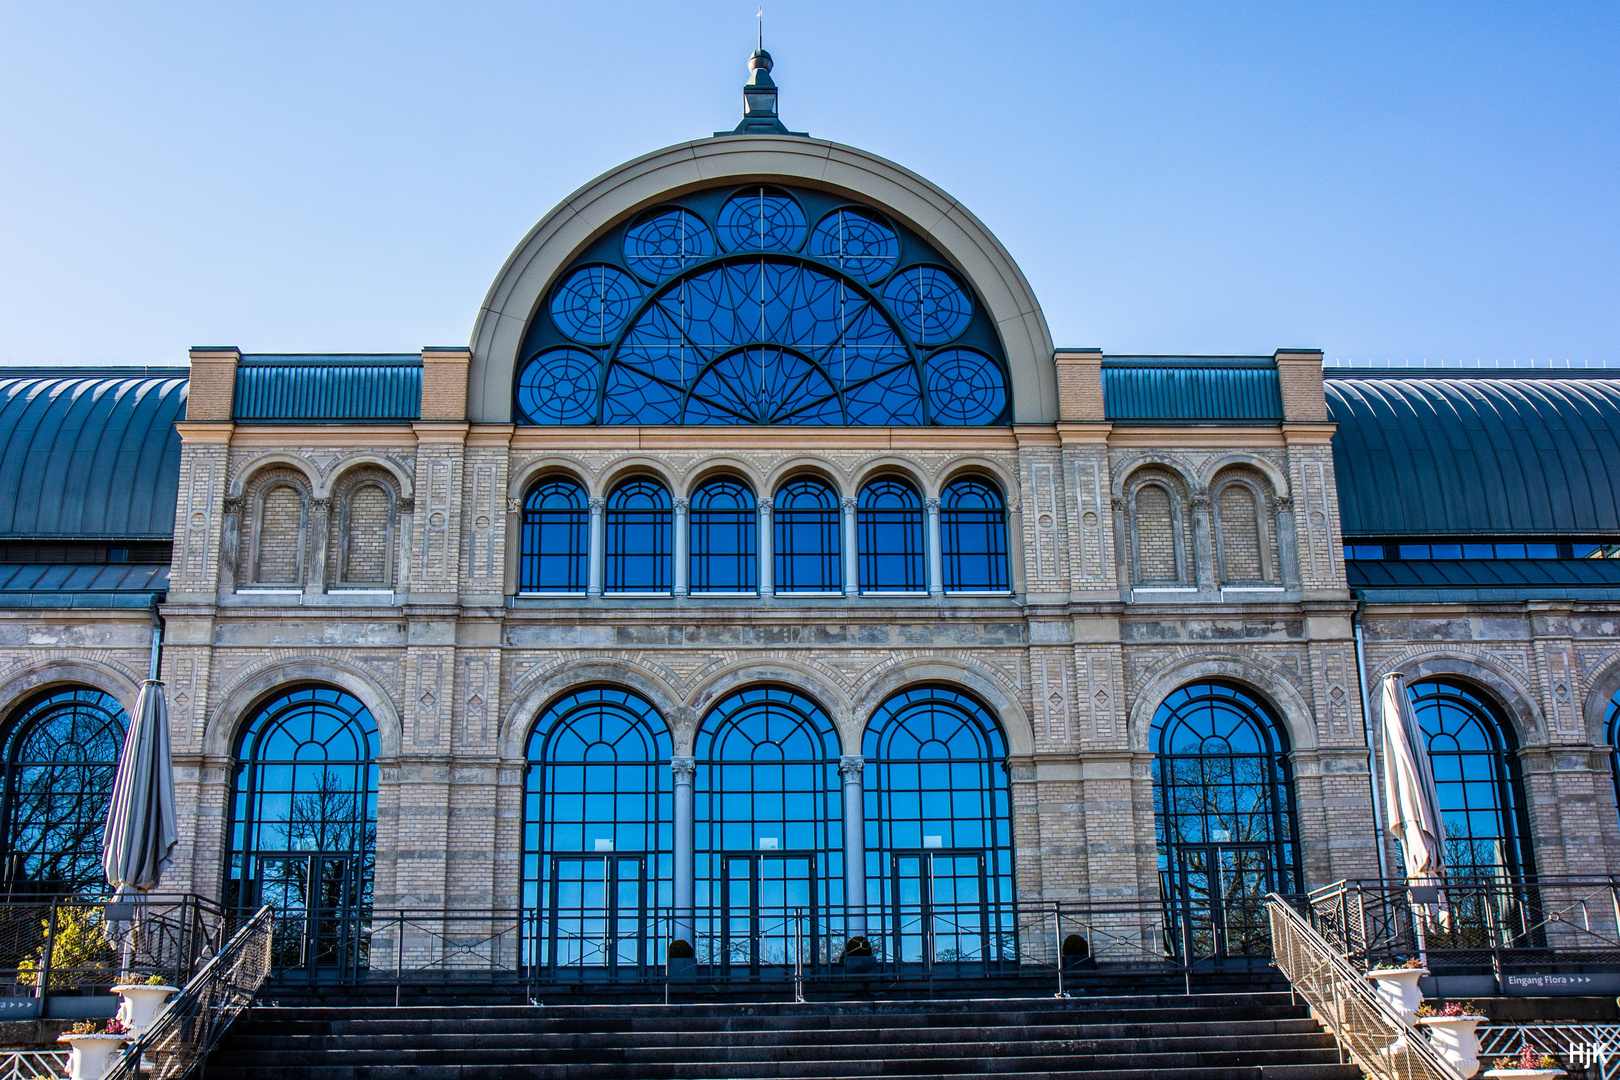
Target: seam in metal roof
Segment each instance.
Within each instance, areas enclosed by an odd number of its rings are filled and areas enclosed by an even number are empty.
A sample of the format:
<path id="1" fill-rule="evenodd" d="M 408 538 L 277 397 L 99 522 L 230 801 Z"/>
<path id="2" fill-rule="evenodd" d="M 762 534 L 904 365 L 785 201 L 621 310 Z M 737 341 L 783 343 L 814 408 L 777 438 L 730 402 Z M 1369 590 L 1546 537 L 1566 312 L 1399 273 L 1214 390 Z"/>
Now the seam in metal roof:
<path id="1" fill-rule="evenodd" d="M 1339 425 L 1332 442 L 1343 533 L 1348 536 L 1620 535 L 1620 380 L 1567 379 L 1386 376 L 1328 378 L 1325 388 L 1330 417 Z"/>
<path id="2" fill-rule="evenodd" d="M 1106 419 L 1122 424 L 1277 424 L 1283 419 L 1279 377 L 1273 357 L 1208 357 L 1106 356 L 1101 364 Z"/>
<path id="3" fill-rule="evenodd" d="M 0 537 L 130 539 L 165 539 L 173 536 L 181 443 L 173 423 L 184 415 L 188 381 L 185 372 L 160 375 L 129 374 L 127 369 L 76 369 L 71 375 L 48 369 L 0 371 Z"/>

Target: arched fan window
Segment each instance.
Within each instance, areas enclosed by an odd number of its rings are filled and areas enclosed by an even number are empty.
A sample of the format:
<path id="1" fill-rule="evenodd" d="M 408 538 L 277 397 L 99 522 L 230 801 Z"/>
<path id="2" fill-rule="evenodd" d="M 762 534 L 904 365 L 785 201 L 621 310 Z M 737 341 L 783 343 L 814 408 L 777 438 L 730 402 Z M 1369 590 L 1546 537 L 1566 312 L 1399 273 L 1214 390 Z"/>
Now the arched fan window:
<path id="1" fill-rule="evenodd" d="M 586 494 L 581 484 L 566 478 L 554 478 L 540 483 L 530 490 L 524 502 L 520 570 L 520 590 L 525 592 L 582 593 L 587 589 L 589 563 L 589 516 Z"/>
<path id="2" fill-rule="evenodd" d="M 877 211 L 810 189 L 754 185 L 694 192 L 634 217 L 591 242 L 560 277 L 526 331 L 514 394 L 515 418 L 529 424 L 986 425 L 1010 423 L 1009 382 L 998 330 L 972 289 L 923 238 Z"/>
<path id="3" fill-rule="evenodd" d="M 56 689 L 33 699 L 12 718 L 6 734 L 4 768 L 4 884 L 9 893 L 38 895 L 100 892 L 107 887 L 101 865 L 101 842 L 113 781 L 128 720 L 122 705 L 110 695 L 87 687 Z"/>

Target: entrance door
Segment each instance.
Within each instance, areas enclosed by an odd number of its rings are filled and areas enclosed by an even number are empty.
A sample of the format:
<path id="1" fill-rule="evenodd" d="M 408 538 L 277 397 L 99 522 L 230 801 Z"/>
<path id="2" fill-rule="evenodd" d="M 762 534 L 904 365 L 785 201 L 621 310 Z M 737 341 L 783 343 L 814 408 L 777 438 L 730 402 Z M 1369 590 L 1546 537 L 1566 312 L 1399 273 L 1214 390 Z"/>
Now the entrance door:
<path id="1" fill-rule="evenodd" d="M 303 968 L 315 976 L 349 977 L 365 966 L 369 949 L 365 934 L 369 920 L 369 902 L 356 856 L 319 853 L 271 853 L 257 857 L 256 904 L 270 906 L 274 914 L 273 965 L 278 968 Z"/>
<path id="2" fill-rule="evenodd" d="M 991 928 L 984 852 L 966 849 L 922 849 L 896 851 L 891 854 L 890 875 L 892 886 L 888 932 L 891 957 L 900 964 L 920 964 L 928 971 L 938 964 L 974 964 L 982 967 L 990 960 Z"/>
<path id="3" fill-rule="evenodd" d="M 1218 963 L 1233 957 L 1263 957 L 1271 955 L 1263 897 L 1274 889 L 1274 873 L 1266 846 L 1209 844 L 1180 846 L 1176 851 L 1176 860 L 1166 892 L 1174 948 L 1194 961 L 1207 960 Z"/>
<path id="4" fill-rule="evenodd" d="M 647 907 L 646 855 L 638 853 L 618 853 L 609 855 L 552 855 L 550 870 L 549 927 L 547 937 L 548 964 L 554 977 L 561 971 L 575 970 L 582 976 L 637 977 L 650 961 L 647 950 L 651 937 Z"/>
<path id="5" fill-rule="evenodd" d="M 816 901 L 816 859 L 813 853 L 728 852 L 720 856 L 722 878 L 720 888 L 726 910 L 720 915 L 721 947 L 718 958 L 727 976 L 759 978 L 776 972 L 791 978 L 796 962 L 811 968 L 822 953 L 819 944 L 819 914 Z"/>

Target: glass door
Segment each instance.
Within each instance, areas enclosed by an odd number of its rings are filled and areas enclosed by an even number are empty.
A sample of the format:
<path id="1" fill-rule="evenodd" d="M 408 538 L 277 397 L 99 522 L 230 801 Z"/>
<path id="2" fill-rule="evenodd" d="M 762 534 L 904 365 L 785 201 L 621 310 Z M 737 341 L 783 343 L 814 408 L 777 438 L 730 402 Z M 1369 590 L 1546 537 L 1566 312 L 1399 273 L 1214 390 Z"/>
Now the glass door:
<path id="1" fill-rule="evenodd" d="M 1172 948 L 1179 954 L 1187 954 L 1193 962 L 1207 960 L 1216 963 L 1234 957 L 1263 957 L 1271 955 L 1263 898 L 1276 887 L 1268 847 L 1261 845 L 1180 845 L 1165 893 L 1169 908 Z"/>
<path id="2" fill-rule="evenodd" d="M 583 977 L 638 977 L 650 959 L 646 869 L 646 855 L 618 853 L 609 855 L 554 855 L 551 859 L 547 965 L 555 978 L 559 972 L 576 971 Z"/>
<path id="3" fill-rule="evenodd" d="M 274 916 L 273 966 L 308 970 L 312 976 L 351 974 L 366 966 L 369 949 L 366 931 L 370 913 L 370 898 L 366 885 L 369 875 L 360 874 L 356 856 L 319 853 L 271 853 L 258 856 L 255 886 L 256 906 L 269 905 Z"/>
<path id="4" fill-rule="evenodd" d="M 816 859 L 813 853 L 746 852 L 721 854 L 721 895 L 726 909 L 719 916 L 721 944 L 718 957 L 726 976 L 758 978 L 776 971 L 790 978 L 797 962 L 809 969 L 823 953 L 819 946 L 816 894 Z"/>
<path id="5" fill-rule="evenodd" d="M 986 964 L 990 958 L 991 928 L 984 851 L 961 849 L 898 850 L 891 854 L 890 875 L 892 891 L 887 929 L 889 957 L 900 964 L 919 964 L 929 971 L 937 964 Z"/>

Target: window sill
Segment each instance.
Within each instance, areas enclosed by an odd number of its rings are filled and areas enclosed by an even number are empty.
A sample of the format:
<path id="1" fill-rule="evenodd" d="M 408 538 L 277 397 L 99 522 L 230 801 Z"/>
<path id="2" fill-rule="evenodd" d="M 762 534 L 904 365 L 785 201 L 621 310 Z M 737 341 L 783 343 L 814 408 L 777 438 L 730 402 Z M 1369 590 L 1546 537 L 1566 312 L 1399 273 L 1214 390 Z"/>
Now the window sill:
<path id="1" fill-rule="evenodd" d="M 604 592 L 604 598 L 621 599 L 670 598 L 673 594 L 669 592 L 635 592 L 626 591 L 622 592 Z M 578 594 L 566 594 L 570 595 L 580 595 Z"/>
<path id="2" fill-rule="evenodd" d="M 236 589 L 236 593 L 240 595 L 303 595 L 303 589 L 296 587 L 248 587 Z"/>
<path id="3" fill-rule="evenodd" d="M 588 594 L 583 590 L 575 591 L 520 591 L 516 595 L 522 598 L 559 598 L 584 597 Z"/>
<path id="4" fill-rule="evenodd" d="M 962 597 L 1009 597 L 1013 595 L 1012 590 L 946 590 L 945 596 Z"/>
<path id="5" fill-rule="evenodd" d="M 760 594 L 756 591 L 739 591 L 735 592 L 723 591 L 691 591 L 688 595 L 693 598 L 758 598 Z"/>

